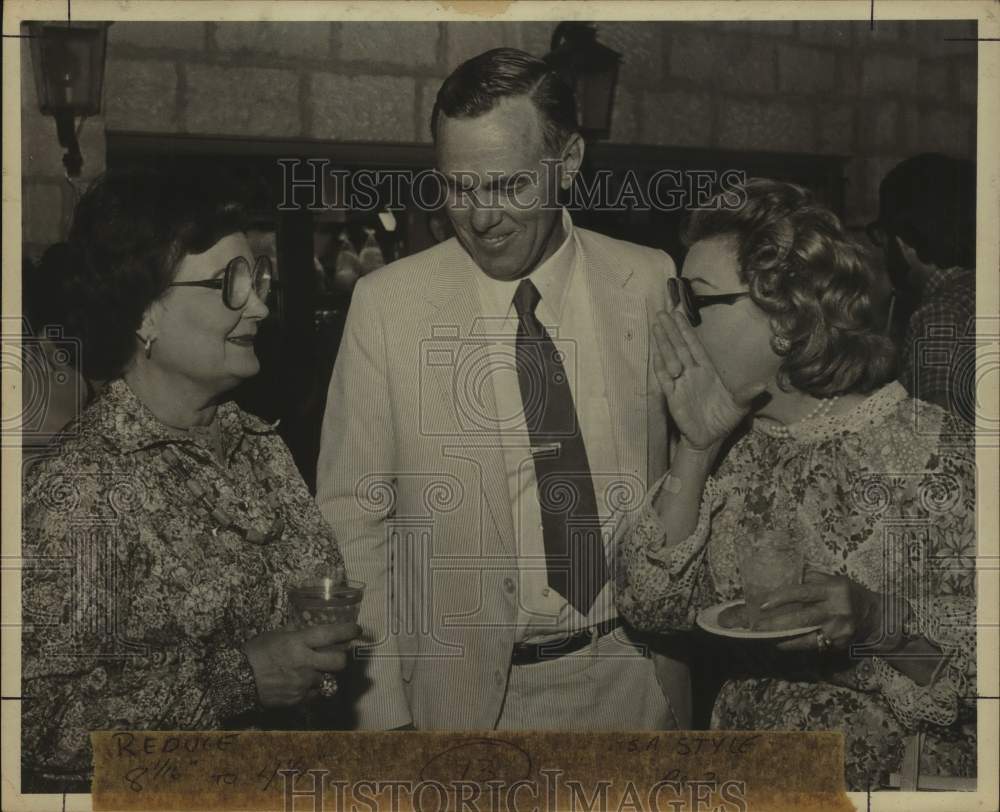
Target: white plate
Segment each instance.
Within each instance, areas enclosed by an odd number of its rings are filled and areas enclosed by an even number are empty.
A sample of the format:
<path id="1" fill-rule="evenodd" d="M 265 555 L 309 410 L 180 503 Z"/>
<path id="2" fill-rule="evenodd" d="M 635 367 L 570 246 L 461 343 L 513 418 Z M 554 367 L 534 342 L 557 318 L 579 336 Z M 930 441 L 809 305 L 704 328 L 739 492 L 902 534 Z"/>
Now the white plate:
<path id="1" fill-rule="evenodd" d="M 818 630 L 822 627 L 818 625 L 789 629 L 768 631 L 758 631 L 745 628 L 727 628 L 722 626 L 719 621 L 720 614 L 727 609 L 745 604 L 745 600 L 734 600 L 704 609 L 697 615 L 696 622 L 704 630 L 715 635 L 730 638 L 745 639 L 774 640 L 794 637 Z"/>

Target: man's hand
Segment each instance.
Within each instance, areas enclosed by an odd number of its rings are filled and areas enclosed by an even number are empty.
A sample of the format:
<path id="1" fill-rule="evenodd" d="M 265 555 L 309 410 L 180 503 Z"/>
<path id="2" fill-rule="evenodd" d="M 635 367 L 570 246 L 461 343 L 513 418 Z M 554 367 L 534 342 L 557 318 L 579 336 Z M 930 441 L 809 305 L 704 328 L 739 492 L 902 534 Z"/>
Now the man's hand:
<path id="1" fill-rule="evenodd" d="M 302 630 L 280 629 L 266 632 L 248 641 L 243 647 L 253 671 L 261 704 L 269 707 L 294 705 L 317 694 L 315 689 L 322 679 L 323 674 L 342 671 L 346 667 L 347 659 L 346 646 L 336 645 L 346 643 L 359 635 L 360 629 L 354 622 L 312 626 Z"/>

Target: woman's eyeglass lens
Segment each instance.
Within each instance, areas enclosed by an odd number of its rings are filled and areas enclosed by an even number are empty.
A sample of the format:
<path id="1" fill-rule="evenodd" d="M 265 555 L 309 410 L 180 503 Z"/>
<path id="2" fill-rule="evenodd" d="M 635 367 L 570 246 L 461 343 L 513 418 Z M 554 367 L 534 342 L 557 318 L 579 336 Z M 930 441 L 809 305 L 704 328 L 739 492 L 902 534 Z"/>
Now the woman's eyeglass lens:
<path id="1" fill-rule="evenodd" d="M 226 269 L 223 297 L 224 303 L 231 309 L 241 309 L 246 305 L 252 290 L 262 302 L 266 302 L 270 291 L 272 276 L 272 264 L 267 254 L 257 257 L 252 271 L 246 258 L 239 256 L 230 261 Z"/>
<path id="2" fill-rule="evenodd" d="M 720 304 L 730 305 L 742 299 L 749 297 L 750 293 L 745 291 L 712 295 L 699 295 L 694 293 L 689 279 L 682 278 L 668 278 L 668 289 L 674 308 L 679 302 L 683 303 L 685 315 L 692 326 L 697 328 L 701 323 L 700 310 L 705 307 Z"/>
<path id="3" fill-rule="evenodd" d="M 256 258 L 252 271 L 248 260 L 242 256 L 236 257 L 229 262 L 225 269 L 223 278 L 217 278 L 185 282 L 173 282 L 167 287 L 202 287 L 221 290 L 224 304 L 230 309 L 241 310 L 247 303 L 252 290 L 263 303 L 267 301 L 272 281 L 272 262 L 266 254 Z"/>

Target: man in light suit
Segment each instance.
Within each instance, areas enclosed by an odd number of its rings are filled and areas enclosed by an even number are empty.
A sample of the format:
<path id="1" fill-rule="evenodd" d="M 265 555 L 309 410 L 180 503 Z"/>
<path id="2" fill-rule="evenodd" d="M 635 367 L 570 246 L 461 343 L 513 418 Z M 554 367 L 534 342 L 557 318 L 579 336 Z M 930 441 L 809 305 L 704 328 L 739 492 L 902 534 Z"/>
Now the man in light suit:
<path id="1" fill-rule="evenodd" d="M 358 724 L 362 728 L 475 729 L 657 729 L 689 726 L 689 690 L 686 667 L 655 652 L 617 619 L 613 591 L 614 545 L 627 515 L 667 464 L 667 412 L 652 372 L 648 334 L 654 312 L 665 309 L 665 287 L 675 265 L 665 253 L 576 228 L 557 198 L 571 187 L 584 155 L 571 91 L 543 61 L 512 49 L 496 49 L 464 63 L 444 82 L 431 118 L 438 166 L 448 185 L 448 212 L 457 236 L 359 280 L 331 381 L 318 465 L 318 502 L 337 535 L 350 576 L 368 583 L 360 623 L 370 640 L 366 688 L 357 701 Z"/>

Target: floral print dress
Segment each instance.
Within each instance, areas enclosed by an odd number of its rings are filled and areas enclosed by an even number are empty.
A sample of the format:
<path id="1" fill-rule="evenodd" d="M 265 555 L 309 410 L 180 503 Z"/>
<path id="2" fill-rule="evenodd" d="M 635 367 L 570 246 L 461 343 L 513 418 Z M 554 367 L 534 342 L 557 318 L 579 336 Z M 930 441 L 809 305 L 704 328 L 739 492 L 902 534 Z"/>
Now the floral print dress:
<path id="1" fill-rule="evenodd" d="M 846 415 L 801 422 L 789 437 L 778 438 L 753 427 L 738 439 L 707 482 L 695 532 L 669 546 L 653 503 L 664 480 L 654 484 L 620 548 L 616 579 L 619 611 L 637 627 L 652 631 L 692 630 L 700 609 L 743 597 L 737 552 L 742 539 L 759 528 L 786 528 L 802 545 L 807 568 L 848 577 L 871 590 L 904 599 L 912 612 L 902 631 L 905 636 L 924 637 L 939 647 L 947 659 L 929 686 L 920 686 L 877 656 L 799 654 L 786 657 L 758 641 L 744 646 L 719 641 L 729 655 L 745 654 L 722 687 L 714 703 L 711 725 L 719 729 L 843 730 L 845 738 L 845 774 L 850 791 L 889 786 L 890 773 L 899 772 L 906 740 L 913 732 L 924 732 L 920 773 L 968 777 L 976 775 L 975 498 L 974 455 L 967 427 L 934 405 L 911 399 L 897 382 L 872 394 Z"/>
<path id="2" fill-rule="evenodd" d="M 300 579 L 342 571 L 343 562 L 333 534 L 307 490 L 284 443 L 273 428 L 228 402 L 217 407 L 214 432 L 172 430 L 158 421 L 122 380 L 116 380 L 63 432 L 52 454 L 34 463 L 25 473 L 23 506 L 22 765 L 25 775 L 47 784 L 88 781 L 91 774 L 89 731 L 101 729 L 213 729 L 258 705 L 254 676 L 240 645 L 252 637 L 286 624 L 287 586 Z"/>

